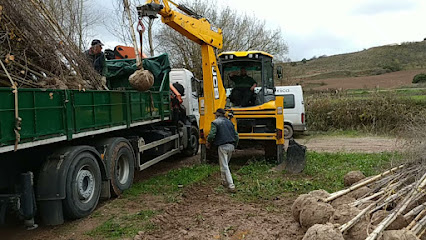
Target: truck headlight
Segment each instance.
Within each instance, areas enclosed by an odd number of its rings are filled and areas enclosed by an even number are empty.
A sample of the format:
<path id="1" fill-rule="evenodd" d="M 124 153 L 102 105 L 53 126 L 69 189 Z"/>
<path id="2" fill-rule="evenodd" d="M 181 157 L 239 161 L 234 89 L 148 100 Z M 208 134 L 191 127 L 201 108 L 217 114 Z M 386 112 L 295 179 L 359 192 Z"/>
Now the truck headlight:
<path id="1" fill-rule="evenodd" d="M 277 113 L 278 115 L 282 115 L 283 113 L 283 108 L 282 107 L 278 107 L 277 109 Z"/>

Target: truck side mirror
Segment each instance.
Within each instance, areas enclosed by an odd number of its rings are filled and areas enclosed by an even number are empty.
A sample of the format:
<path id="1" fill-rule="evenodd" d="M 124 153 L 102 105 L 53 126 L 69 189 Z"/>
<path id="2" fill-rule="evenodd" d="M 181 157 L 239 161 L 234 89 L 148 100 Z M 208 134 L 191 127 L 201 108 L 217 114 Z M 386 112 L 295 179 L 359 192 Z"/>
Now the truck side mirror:
<path id="1" fill-rule="evenodd" d="M 193 91 L 195 90 L 196 91 L 198 96 L 196 97 L 202 97 L 203 95 L 203 91 L 202 80 L 200 80 L 194 77 L 192 77 L 191 80 Z"/>
<path id="2" fill-rule="evenodd" d="M 276 72 L 279 80 L 280 79 L 282 78 L 282 70 L 283 72 L 282 66 L 277 66 Z"/>

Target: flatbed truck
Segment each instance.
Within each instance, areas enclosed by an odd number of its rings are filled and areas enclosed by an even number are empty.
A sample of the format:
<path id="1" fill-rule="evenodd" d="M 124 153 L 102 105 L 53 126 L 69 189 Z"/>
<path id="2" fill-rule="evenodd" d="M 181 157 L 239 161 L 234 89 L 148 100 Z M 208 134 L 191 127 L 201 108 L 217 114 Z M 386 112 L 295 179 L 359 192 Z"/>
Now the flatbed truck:
<path id="1" fill-rule="evenodd" d="M 175 76 L 182 83 L 190 81 L 193 77 L 189 71 L 181 69 L 171 74 L 167 55 L 162 55 L 157 57 L 143 60 L 145 68 L 153 72 L 155 79 L 153 87 L 147 92 L 132 91 L 127 78 L 135 69 L 134 59 L 106 61 L 106 73 L 108 86 L 114 90 L 84 90 L 24 89 L 0 88 L 0 224 L 6 222 L 6 217 L 15 212 L 28 228 L 37 227 L 34 220 L 37 213 L 46 226 L 62 224 L 65 219 L 78 219 L 89 215 L 96 207 L 100 199 L 107 199 L 114 195 L 119 195 L 132 185 L 135 170 L 143 170 L 175 154 L 192 155 L 197 154 L 199 134 L 197 116 L 199 108 L 187 103 L 191 108 L 184 111 L 171 105 L 171 75 Z M 192 93 L 191 84 L 187 84 L 187 101 L 191 101 Z"/>

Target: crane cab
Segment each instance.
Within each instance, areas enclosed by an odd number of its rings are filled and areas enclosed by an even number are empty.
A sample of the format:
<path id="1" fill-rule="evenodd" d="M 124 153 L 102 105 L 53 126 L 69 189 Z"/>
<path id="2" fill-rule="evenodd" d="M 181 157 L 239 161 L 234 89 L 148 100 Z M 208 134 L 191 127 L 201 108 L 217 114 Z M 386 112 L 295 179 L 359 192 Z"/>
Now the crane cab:
<path id="1" fill-rule="evenodd" d="M 283 109 L 283 96 L 275 96 L 274 91 L 273 56 L 265 52 L 259 51 L 246 51 L 244 52 L 224 52 L 219 55 L 219 68 L 225 90 L 227 96 L 225 110 L 233 116 L 231 120 L 235 125 L 240 138 L 241 146 L 246 142 L 248 146 L 252 146 L 256 142 L 260 145 L 264 145 L 265 149 L 265 156 L 275 157 L 278 163 L 282 161 L 284 140 L 283 135 L 284 122 Z"/>
<path id="2" fill-rule="evenodd" d="M 272 62 L 273 56 L 265 52 L 259 51 L 246 51 L 242 52 L 224 52 L 219 55 L 219 67 L 227 95 L 227 101 L 226 108 L 235 107 L 234 108 L 256 106 L 261 105 L 270 101 L 275 100 L 274 91 L 273 68 L 273 64 Z"/>

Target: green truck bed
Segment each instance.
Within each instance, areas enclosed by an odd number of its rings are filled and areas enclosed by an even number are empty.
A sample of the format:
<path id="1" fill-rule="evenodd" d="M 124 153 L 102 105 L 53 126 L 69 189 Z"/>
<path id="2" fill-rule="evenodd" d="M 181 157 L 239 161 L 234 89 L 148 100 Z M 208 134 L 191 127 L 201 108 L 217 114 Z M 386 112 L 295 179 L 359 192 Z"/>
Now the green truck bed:
<path id="1" fill-rule="evenodd" d="M 22 120 L 20 135 L 19 149 L 67 140 L 119 130 L 170 119 L 171 113 L 170 109 L 168 73 L 171 67 L 154 69 L 155 82 L 153 88 L 145 93 L 129 89 L 127 78 L 132 71 L 123 72 L 118 75 L 116 69 L 108 78 L 108 84 L 125 90 L 100 91 L 96 90 L 87 91 L 67 90 L 31 89 L 18 89 L 18 103 L 19 116 Z M 11 88 L 0 88 L 0 153 L 13 150 L 16 140 L 15 127 L 16 123 L 15 116 L 15 104 L 14 95 Z M 107 61 L 107 67 L 118 64 L 133 62 L 130 60 Z M 164 62 L 164 55 L 153 59 L 150 63 L 158 63 L 159 59 Z"/>

